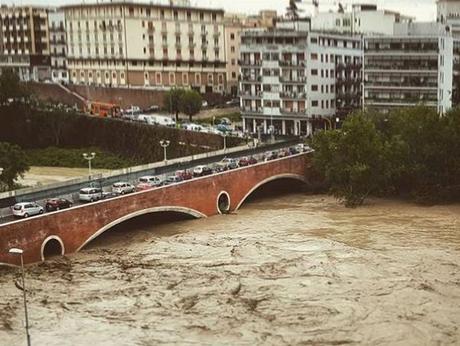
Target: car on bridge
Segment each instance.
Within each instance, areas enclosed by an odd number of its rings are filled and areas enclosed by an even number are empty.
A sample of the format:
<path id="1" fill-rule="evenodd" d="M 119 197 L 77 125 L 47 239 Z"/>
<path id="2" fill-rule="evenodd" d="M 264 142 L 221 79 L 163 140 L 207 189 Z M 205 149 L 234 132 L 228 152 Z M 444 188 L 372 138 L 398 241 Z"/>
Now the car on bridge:
<path id="1" fill-rule="evenodd" d="M 186 170 L 179 170 L 175 172 L 175 174 L 176 176 L 181 178 L 183 180 L 189 180 L 193 178 L 193 174 L 190 171 Z"/>
<path id="2" fill-rule="evenodd" d="M 13 213 L 14 216 L 20 218 L 27 218 L 31 216 L 42 214 L 44 213 L 44 208 L 36 203 L 34 202 L 22 202 L 14 205 L 12 209 Z"/>
<path id="3" fill-rule="evenodd" d="M 63 209 L 70 208 L 74 204 L 70 201 L 66 199 L 62 198 L 54 198 L 46 201 L 45 208 L 47 212 L 57 211 Z"/>
<path id="4" fill-rule="evenodd" d="M 213 173 L 213 171 L 210 167 L 203 165 L 198 165 L 200 166 L 196 166 L 193 171 L 193 176 L 195 177 L 199 177 L 209 175 Z"/>
<path id="5" fill-rule="evenodd" d="M 137 192 L 142 191 L 149 190 L 153 188 L 154 186 L 150 185 L 152 184 L 146 183 L 138 183 L 136 186 L 136 190 Z"/>
<path id="6" fill-rule="evenodd" d="M 102 197 L 102 188 L 88 187 L 86 188 L 82 188 L 79 193 L 79 200 L 85 202 L 93 202 L 101 199 Z"/>
<path id="7" fill-rule="evenodd" d="M 106 191 L 108 192 L 102 192 L 102 195 L 101 199 L 104 200 L 110 199 L 120 196 L 120 194 L 116 192 L 110 191 Z"/>
<path id="8" fill-rule="evenodd" d="M 117 182 L 112 185 L 112 191 L 117 193 L 123 195 L 127 193 L 131 193 L 135 191 L 135 187 L 131 184 L 127 182 Z"/>
<path id="9" fill-rule="evenodd" d="M 216 171 L 219 172 L 225 171 L 238 168 L 239 167 L 238 160 L 233 158 L 225 158 L 216 164 Z"/>
<path id="10" fill-rule="evenodd" d="M 176 175 L 172 176 L 170 176 L 165 180 L 163 184 L 164 186 L 169 185 L 175 184 L 180 182 L 184 180 L 180 177 Z"/>
<path id="11" fill-rule="evenodd" d="M 149 184 L 154 187 L 156 187 L 161 186 L 163 182 L 161 178 L 157 176 L 143 176 L 138 179 L 139 183 L 144 183 Z"/>

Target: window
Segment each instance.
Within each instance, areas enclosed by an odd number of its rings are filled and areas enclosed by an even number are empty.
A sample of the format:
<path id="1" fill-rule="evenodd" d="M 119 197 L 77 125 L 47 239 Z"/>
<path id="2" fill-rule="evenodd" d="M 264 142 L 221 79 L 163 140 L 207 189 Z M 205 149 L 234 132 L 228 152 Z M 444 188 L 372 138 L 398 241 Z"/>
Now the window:
<path id="1" fill-rule="evenodd" d="M 232 79 L 236 79 L 236 73 L 234 72 L 233 71 L 231 75 Z"/>
<path id="2" fill-rule="evenodd" d="M 235 46 L 231 46 L 231 53 L 235 53 Z"/>
<path id="3" fill-rule="evenodd" d="M 236 63 L 235 59 L 231 59 L 231 64 L 233 67 Z"/>
<path id="4" fill-rule="evenodd" d="M 230 38 L 232 40 L 236 39 L 235 38 L 235 34 L 233 33 L 231 33 Z"/>
<path id="5" fill-rule="evenodd" d="M 318 60 L 318 54 L 316 53 L 312 53 L 311 56 L 311 60 Z"/>
<path id="6" fill-rule="evenodd" d="M 316 69 L 312 69 L 311 72 L 312 77 L 313 76 L 317 76 L 318 74 L 318 70 Z"/>
<path id="7" fill-rule="evenodd" d="M 317 100 L 313 100 L 312 103 L 312 107 L 318 107 L 318 101 Z"/>
<path id="8" fill-rule="evenodd" d="M 318 91 L 318 85 L 312 85 L 311 88 L 312 91 Z"/>

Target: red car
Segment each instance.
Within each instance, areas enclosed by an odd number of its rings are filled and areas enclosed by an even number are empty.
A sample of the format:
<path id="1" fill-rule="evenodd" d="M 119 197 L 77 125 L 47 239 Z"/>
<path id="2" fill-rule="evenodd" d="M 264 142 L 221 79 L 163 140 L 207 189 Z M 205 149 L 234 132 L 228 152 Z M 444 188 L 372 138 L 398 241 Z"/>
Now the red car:
<path id="1" fill-rule="evenodd" d="M 249 160 L 249 164 L 252 165 L 258 163 L 258 160 L 256 158 L 252 157 L 250 157 Z"/>
<path id="2" fill-rule="evenodd" d="M 189 180 L 193 178 L 193 177 L 192 173 L 186 170 L 178 170 L 180 171 L 176 171 L 175 175 L 183 180 Z"/>
<path id="3" fill-rule="evenodd" d="M 68 200 L 63 198 L 54 198 L 56 199 L 51 199 L 46 201 L 45 208 L 47 212 L 55 211 L 72 207 L 73 203 Z"/>
<path id="4" fill-rule="evenodd" d="M 238 163 L 239 167 L 244 167 L 249 165 L 250 163 L 250 159 L 248 157 L 244 157 L 240 159 Z"/>

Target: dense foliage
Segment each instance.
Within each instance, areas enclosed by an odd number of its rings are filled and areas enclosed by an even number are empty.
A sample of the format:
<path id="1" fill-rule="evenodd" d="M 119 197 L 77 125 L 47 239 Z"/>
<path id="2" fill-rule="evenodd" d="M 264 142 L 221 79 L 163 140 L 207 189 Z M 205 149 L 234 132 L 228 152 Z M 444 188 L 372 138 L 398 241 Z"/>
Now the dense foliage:
<path id="1" fill-rule="evenodd" d="M 26 150 L 27 165 L 32 166 L 67 167 L 72 168 L 84 168 L 88 166 L 88 162 L 83 157 L 83 153 L 96 153 L 96 157 L 92 161 L 92 168 L 111 169 L 117 169 L 135 166 L 144 163 L 142 162 L 120 156 L 94 147 L 90 148 L 71 149 L 67 148 L 48 147 L 44 149 L 32 149 Z"/>
<path id="2" fill-rule="evenodd" d="M 18 101 L 23 100 L 29 96 L 26 88 L 24 84 L 20 83 L 20 79 L 18 75 L 14 70 L 6 68 L 2 72 L 0 76 L 0 104 L 5 104 L 9 102 L 13 103 Z"/>
<path id="3" fill-rule="evenodd" d="M 314 160 L 315 166 L 323 175 L 332 193 L 345 201 L 348 206 L 361 205 L 368 194 L 409 196 L 420 202 L 436 202 L 452 200 L 460 200 L 460 110 L 454 110 L 441 117 L 432 109 L 421 107 L 416 107 L 393 111 L 389 115 L 369 112 L 351 115 L 344 123 L 340 130 L 322 132 L 313 137 L 312 146 L 316 151 Z"/>
<path id="4" fill-rule="evenodd" d="M 169 110 L 170 112 L 175 114 L 176 118 L 176 122 L 178 122 L 179 113 L 183 113 L 189 116 L 189 120 L 192 121 L 192 116 L 196 114 L 201 110 L 202 104 L 202 97 L 198 92 L 194 90 L 177 88 L 174 88 L 165 93 L 164 100 L 165 108 Z"/>
<path id="5" fill-rule="evenodd" d="M 0 142 L 0 166 L 1 170 L 0 175 L 0 192 L 14 188 L 16 179 L 24 174 L 29 168 L 27 164 L 25 152 L 18 146 L 7 143 Z"/>
<path id="6" fill-rule="evenodd" d="M 150 126 L 141 124 L 94 117 L 60 111 L 33 111 L 26 106 L 18 104 L 0 107 L 0 141 L 10 142 L 19 145 L 25 149 L 54 147 L 69 148 L 79 148 L 96 147 L 123 157 L 129 158 L 137 162 L 155 162 L 163 159 L 163 150 L 159 144 L 160 139 L 169 139 L 172 143 L 168 148 L 168 157 L 173 158 L 185 156 L 222 148 L 222 138 L 216 135 L 194 132 L 159 126 Z M 227 146 L 236 146 L 239 142 L 238 138 L 227 138 Z"/>

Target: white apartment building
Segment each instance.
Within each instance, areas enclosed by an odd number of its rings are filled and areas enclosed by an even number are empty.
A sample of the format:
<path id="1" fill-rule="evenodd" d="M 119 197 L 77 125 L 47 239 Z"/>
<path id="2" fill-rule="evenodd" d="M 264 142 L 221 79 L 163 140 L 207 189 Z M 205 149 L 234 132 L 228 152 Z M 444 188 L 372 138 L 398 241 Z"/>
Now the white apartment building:
<path id="1" fill-rule="evenodd" d="M 389 37 L 365 37 L 364 86 L 365 107 L 387 112 L 391 109 L 395 108 L 422 104 L 436 108 L 439 113 L 443 114 L 452 107 L 454 64 L 457 65 L 458 59 L 458 41 L 453 39 L 450 31 L 446 29 L 445 25 L 437 23 L 396 24 L 394 35 Z"/>
<path id="2" fill-rule="evenodd" d="M 5 68 L 10 68 L 16 71 L 21 79 L 25 81 L 33 80 L 40 81 L 50 79 L 49 35 L 48 24 L 48 8 L 29 6 L 10 6 L 2 5 L 0 8 L 0 71 Z"/>
<path id="3" fill-rule="evenodd" d="M 223 10 L 204 8 L 190 7 L 188 2 L 174 3 L 167 5 L 120 1 L 114 2 L 71 5 L 63 6 L 67 28 L 67 54 L 70 79 L 73 83 L 91 84 L 111 86 L 174 87 L 190 87 L 203 92 L 224 92 L 226 85 L 226 65 Z"/>
<path id="4" fill-rule="evenodd" d="M 241 56 L 240 64 L 241 68 L 240 94 L 244 130 L 254 134 L 260 126 L 263 133 L 272 133 L 287 135 L 309 135 L 317 128 L 333 127 L 337 116 L 343 117 L 352 110 L 360 107 L 361 88 L 362 38 L 309 31 L 309 23 L 296 22 L 294 27 L 287 22 L 280 22 L 275 29 L 264 30 L 263 29 L 242 31 Z"/>
<path id="5" fill-rule="evenodd" d="M 403 15 L 397 12 L 377 8 L 377 5 L 369 4 L 356 4 L 352 6 L 351 11 L 332 12 L 318 12 L 311 20 L 312 31 L 320 31 L 335 32 L 345 34 L 368 34 L 393 35 L 393 25 L 396 23 L 405 23 L 412 22 L 415 18 Z"/>
<path id="6" fill-rule="evenodd" d="M 454 38 L 460 38 L 460 0 L 437 0 L 437 21 L 443 24 L 449 25 Z"/>
<path id="7" fill-rule="evenodd" d="M 49 11 L 48 15 L 49 29 L 50 46 L 51 68 L 51 79 L 55 82 L 63 82 L 67 83 L 69 81 L 67 67 L 66 49 L 67 51 L 66 39 L 65 16 L 63 11 L 55 9 Z"/>

